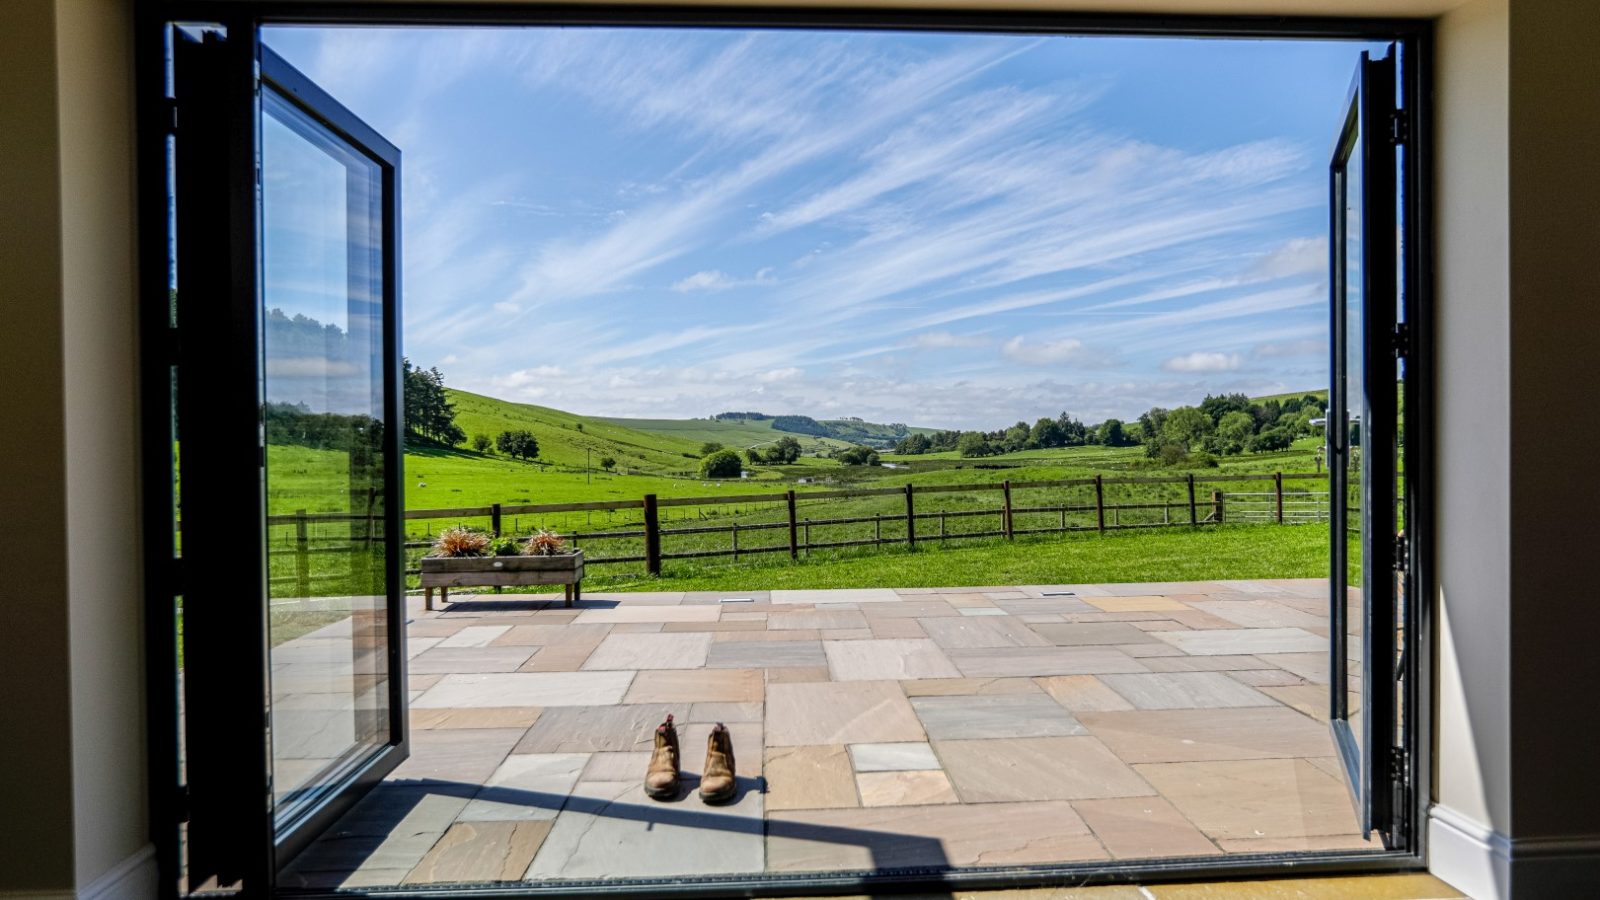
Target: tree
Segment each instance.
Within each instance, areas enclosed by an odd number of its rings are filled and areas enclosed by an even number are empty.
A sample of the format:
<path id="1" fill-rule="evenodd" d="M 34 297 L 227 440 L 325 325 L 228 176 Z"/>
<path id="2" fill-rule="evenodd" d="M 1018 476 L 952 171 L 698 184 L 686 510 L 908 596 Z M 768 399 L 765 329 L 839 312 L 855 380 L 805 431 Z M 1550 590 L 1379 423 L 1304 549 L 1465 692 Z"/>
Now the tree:
<path id="1" fill-rule="evenodd" d="M 1255 435 L 1248 441 L 1247 448 L 1252 452 L 1268 452 L 1288 449 L 1292 445 L 1293 439 L 1286 429 L 1274 427 Z"/>
<path id="2" fill-rule="evenodd" d="M 1080 421 L 1066 412 L 1062 412 L 1056 420 L 1056 424 L 1060 431 L 1061 446 L 1078 446 L 1088 443 L 1090 438 L 1089 429 Z"/>
<path id="3" fill-rule="evenodd" d="M 1031 432 L 1030 427 L 1024 422 L 1020 421 L 1005 431 L 1002 441 L 1004 452 L 1013 452 L 1024 449 L 1027 445 Z"/>
<path id="4" fill-rule="evenodd" d="M 402 380 L 404 399 L 404 415 L 407 434 L 423 441 L 452 446 L 460 445 L 466 438 L 464 431 L 454 423 L 455 410 L 445 394 L 444 377 L 437 368 L 423 370 L 412 366 L 408 359 L 403 359 Z"/>
<path id="5" fill-rule="evenodd" d="M 1199 444 L 1214 428 L 1214 423 L 1203 411 L 1195 407 L 1179 407 L 1166 416 L 1160 429 L 1160 436 L 1163 444 L 1174 444 L 1189 449 Z"/>
<path id="6" fill-rule="evenodd" d="M 761 464 L 764 461 L 761 452 L 753 447 L 745 450 L 745 456 L 750 464 L 755 465 Z"/>
<path id="7" fill-rule="evenodd" d="M 961 456 L 968 458 L 990 456 L 993 451 L 987 439 L 982 433 L 974 431 L 962 432 L 958 439 L 956 448 Z"/>
<path id="8" fill-rule="evenodd" d="M 869 466 L 876 466 L 880 464 L 880 458 L 877 452 L 868 447 L 862 446 L 852 446 L 836 454 L 836 458 L 845 465 L 854 466 L 864 465 Z"/>
<path id="9" fill-rule="evenodd" d="M 1117 419 L 1111 418 L 1104 421 L 1099 427 L 1097 433 L 1098 442 L 1104 446 L 1111 447 L 1129 446 L 1130 442 L 1124 428 L 1124 423 Z"/>
<path id="10" fill-rule="evenodd" d="M 793 464 L 800 458 L 803 448 L 797 439 L 791 436 L 785 436 L 774 443 L 767 451 L 765 457 L 767 462 L 777 464 Z"/>
<path id="11" fill-rule="evenodd" d="M 487 435 L 482 433 L 473 434 L 471 441 L 472 448 L 481 454 L 489 451 L 493 445 L 493 440 Z"/>
<path id="12" fill-rule="evenodd" d="M 1250 399 L 1242 393 L 1220 395 L 1207 395 L 1202 401 L 1199 408 L 1213 423 L 1219 423 L 1223 416 L 1233 411 L 1248 412 L 1251 407 Z"/>
<path id="13" fill-rule="evenodd" d="M 720 449 L 706 456 L 701 463 L 700 470 L 702 477 L 711 478 L 738 478 L 743 470 L 743 464 L 738 454 L 732 450 Z"/>
<path id="14" fill-rule="evenodd" d="M 906 455 L 919 455 L 930 451 L 932 443 L 925 434 L 911 434 L 897 442 L 894 449 L 897 454 Z"/>
<path id="15" fill-rule="evenodd" d="M 700 453 L 701 457 L 708 456 L 715 452 L 724 448 L 724 445 L 718 442 L 710 441 L 703 443 L 700 449 Z"/>
<path id="16" fill-rule="evenodd" d="M 1028 442 L 1030 446 L 1038 448 L 1050 448 L 1064 446 L 1065 442 L 1065 433 L 1058 422 L 1046 416 L 1037 420 L 1031 430 Z"/>
<path id="17" fill-rule="evenodd" d="M 617 462 L 615 458 L 610 456 L 604 456 L 598 461 L 604 470 L 609 471 L 613 469 Z"/>
<path id="18" fill-rule="evenodd" d="M 1215 435 L 1215 446 L 1206 448 L 1212 452 L 1230 455 L 1241 453 L 1255 432 L 1256 420 L 1249 412 L 1234 410 L 1223 415 L 1217 425 Z"/>
<path id="19" fill-rule="evenodd" d="M 509 431 L 500 432 L 496 439 L 496 447 L 500 453 L 513 458 L 525 460 L 530 460 L 538 457 L 539 449 L 537 439 L 529 432 L 525 430 Z"/>

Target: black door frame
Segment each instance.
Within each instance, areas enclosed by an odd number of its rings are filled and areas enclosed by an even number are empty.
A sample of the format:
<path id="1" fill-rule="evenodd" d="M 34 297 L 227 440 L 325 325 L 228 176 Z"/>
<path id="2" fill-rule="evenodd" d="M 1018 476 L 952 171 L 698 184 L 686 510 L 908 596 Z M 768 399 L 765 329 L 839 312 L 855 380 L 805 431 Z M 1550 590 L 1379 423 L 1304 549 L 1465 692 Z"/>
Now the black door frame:
<path id="1" fill-rule="evenodd" d="M 1425 814 L 1430 780 L 1433 637 L 1434 387 L 1433 383 L 1432 24 L 1425 20 L 1364 18 L 1180 16 L 958 11 L 672 6 L 564 6 L 532 3 L 348 2 L 309 0 L 140 0 L 137 28 L 139 182 L 146 514 L 153 538 L 147 541 L 151 811 L 164 896 L 176 896 L 181 830 L 186 804 L 175 779 L 178 713 L 173 679 L 175 654 L 173 597 L 181 592 L 181 568 L 173 563 L 170 527 L 161 503 L 172 498 L 171 445 L 165 434 L 174 344 L 167 312 L 165 203 L 167 126 L 171 113 L 165 98 L 163 24 L 172 21 L 216 23 L 255 38 L 259 24 L 502 25 L 835 29 L 1233 38 L 1332 39 L 1395 42 L 1400 46 L 1404 121 L 1403 177 L 1411 188 L 1404 197 L 1403 298 L 1408 354 L 1404 399 L 1408 423 L 1403 455 L 1407 482 L 1405 632 L 1412 637 L 1404 662 L 1405 746 L 1412 750 L 1399 760 L 1401 849 L 1386 851 L 1279 853 L 1232 859 L 1162 860 L 909 873 L 824 873 L 816 875 L 574 884 L 548 889 L 418 889 L 384 896 L 548 896 L 559 894 L 747 896 L 765 894 L 831 894 L 895 888 L 975 888 L 1416 869 L 1426 864 Z"/>

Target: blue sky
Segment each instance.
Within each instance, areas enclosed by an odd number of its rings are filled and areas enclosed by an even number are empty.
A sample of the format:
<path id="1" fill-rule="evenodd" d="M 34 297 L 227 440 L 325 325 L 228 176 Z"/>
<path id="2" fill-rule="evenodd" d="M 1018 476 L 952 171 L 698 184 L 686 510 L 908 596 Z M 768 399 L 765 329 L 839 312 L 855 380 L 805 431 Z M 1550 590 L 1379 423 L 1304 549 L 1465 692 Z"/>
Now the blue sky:
<path id="1" fill-rule="evenodd" d="M 586 29 L 270 29 L 265 41 L 402 148 L 405 353 L 468 390 L 595 415 L 689 417 L 739 409 L 982 429 L 1066 411 L 1090 421 L 1198 401 L 1206 392 L 1307 390 L 1326 384 L 1326 165 L 1329 145 L 1359 50 L 1354 44 L 865 33 Z"/>

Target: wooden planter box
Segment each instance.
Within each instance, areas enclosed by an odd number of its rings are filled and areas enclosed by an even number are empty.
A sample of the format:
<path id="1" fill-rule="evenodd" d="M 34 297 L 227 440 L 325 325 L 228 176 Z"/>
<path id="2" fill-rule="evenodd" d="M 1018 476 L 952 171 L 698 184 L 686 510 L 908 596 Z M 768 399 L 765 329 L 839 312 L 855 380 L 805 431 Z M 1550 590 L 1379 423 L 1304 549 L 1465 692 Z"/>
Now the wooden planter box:
<path id="1" fill-rule="evenodd" d="M 575 550 L 567 554 L 551 556 L 424 557 L 421 561 L 421 584 L 425 592 L 426 609 L 433 610 L 433 590 L 440 589 L 442 601 L 447 602 L 450 587 L 477 586 L 522 586 L 559 584 L 565 586 L 565 602 L 569 608 L 579 599 L 584 568 L 582 550 Z"/>

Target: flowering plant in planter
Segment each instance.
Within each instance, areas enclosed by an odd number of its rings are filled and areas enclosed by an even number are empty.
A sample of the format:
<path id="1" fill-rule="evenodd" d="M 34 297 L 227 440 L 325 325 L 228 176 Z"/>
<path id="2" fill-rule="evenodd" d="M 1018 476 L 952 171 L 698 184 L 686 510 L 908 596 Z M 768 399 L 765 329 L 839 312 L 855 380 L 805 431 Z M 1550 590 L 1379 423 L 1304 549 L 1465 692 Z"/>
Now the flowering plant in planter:
<path id="1" fill-rule="evenodd" d="M 488 533 L 465 527 L 459 526 L 443 530 L 436 539 L 429 556 L 449 558 L 480 557 L 485 555 L 491 544 L 492 536 Z"/>
<path id="2" fill-rule="evenodd" d="M 565 555 L 572 552 L 568 547 L 568 542 L 557 534 L 544 529 L 540 530 L 528 539 L 523 550 L 524 555 L 535 556 L 556 556 Z"/>

